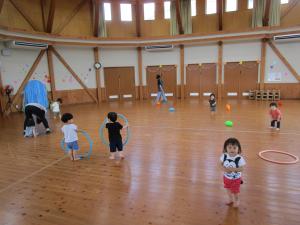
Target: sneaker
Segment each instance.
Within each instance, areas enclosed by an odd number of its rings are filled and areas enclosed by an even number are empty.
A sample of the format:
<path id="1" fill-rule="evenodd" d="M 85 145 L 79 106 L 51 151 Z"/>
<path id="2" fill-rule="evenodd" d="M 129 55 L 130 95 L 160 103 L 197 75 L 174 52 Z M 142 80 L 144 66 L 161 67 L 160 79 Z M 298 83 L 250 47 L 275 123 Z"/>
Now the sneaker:
<path id="1" fill-rule="evenodd" d="M 46 130 L 46 134 L 50 134 L 51 132 L 50 128 L 47 128 Z"/>

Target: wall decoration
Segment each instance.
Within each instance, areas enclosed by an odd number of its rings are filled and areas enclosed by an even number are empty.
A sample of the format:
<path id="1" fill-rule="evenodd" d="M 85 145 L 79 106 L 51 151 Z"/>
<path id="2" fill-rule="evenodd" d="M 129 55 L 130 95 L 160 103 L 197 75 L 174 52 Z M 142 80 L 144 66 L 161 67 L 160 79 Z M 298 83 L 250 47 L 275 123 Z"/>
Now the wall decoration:
<path id="1" fill-rule="evenodd" d="M 268 81 L 279 82 L 282 80 L 282 73 L 280 72 L 269 72 Z"/>

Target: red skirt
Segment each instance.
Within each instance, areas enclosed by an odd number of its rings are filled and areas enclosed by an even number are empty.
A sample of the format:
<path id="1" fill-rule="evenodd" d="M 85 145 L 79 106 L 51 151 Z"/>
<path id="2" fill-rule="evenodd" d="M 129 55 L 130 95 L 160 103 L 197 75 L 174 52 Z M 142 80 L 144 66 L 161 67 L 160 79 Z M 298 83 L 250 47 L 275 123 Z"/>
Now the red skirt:
<path id="1" fill-rule="evenodd" d="M 241 178 L 235 179 L 229 179 L 224 176 L 223 175 L 224 187 L 224 188 L 228 189 L 234 194 L 236 194 L 240 192 Z"/>

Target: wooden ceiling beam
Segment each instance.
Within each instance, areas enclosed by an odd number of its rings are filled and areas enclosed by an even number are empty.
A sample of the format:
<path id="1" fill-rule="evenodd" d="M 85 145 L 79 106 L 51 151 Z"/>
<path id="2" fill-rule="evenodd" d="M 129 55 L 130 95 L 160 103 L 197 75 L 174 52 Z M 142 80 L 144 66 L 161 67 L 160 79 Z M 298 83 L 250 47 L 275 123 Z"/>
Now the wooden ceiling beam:
<path id="1" fill-rule="evenodd" d="M 51 33 L 52 31 L 54 19 L 55 10 L 55 6 L 56 0 L 51 0 L 50 5 L 49 13 L 48 15 L 47 30 L 48 33 Z"/>
<path id="2" fill-rule="evenodd" d="M 218 30 L 221 31 L 223 30 L 223 16 L 224 8 L 224 4 L 223 0 L 219 0 L 218 2 L 217 0 L 217 5 L 218 21 Z"/>
<path id="3" fill-rule="evenodd" d="M 65 19 L 62 23 L 60 23 L 59 27 L 52 33 L 57 34 L 58 34 L 62 32 L 63 30 L 71 21 L 84 5 L 84 4 L 88 2 L 85 0 L 80 0 L 82 1 L 78 3 L 78 4 L 73 10 Z"/>
<path id="4" fill-rule="evenodd" d="M 97 37 L 99 36 L 99 31 L 100 23 L 99 25 L 100 13 L 100 0 L 94 0 L 93 3 L 94 8 L 93 12 L 94 10 L 94 14 L 93 25 L 94 23 L 93 30 L 94 36 Z"/>
<path id="5" fill-rule="evenodd" d="M 46 32 L 46 25 L 47 27 L 46 23 L 46 19 L 45 15 L 46 17 L 45 7 L 46 3 L 45 0 L 40 0 L 40 4 L 42 16 L 42 19 L 43 31 Z"/>
<path id="6" fill-rule="evenodd" d="M 283 12 L 280 19 L 281 19 L 281 21 L 289 14 L 291 10 L 295 8 L 300 1 L 298 0 L 292 0 L 289 4 L 287 9 Z"/>
<path id="7" fill-rule="evenodd" d="M 274 52 L 284 64 L 292 74 L 298 81 L 299 83 L 300 81 L 300 77 L 298 73 L 297 72 L 288 61 L 282 54 L 279 50 L 270 39 L 268 42 L 268 43 L 271 48 Z"/>
<path id="8" fill-rule="evenodd" d="M 136 35 L 137 37 L 141 37 L 141 24 L 140 26 L 141 22 L 140 23 L 141 19 L 141 7 L 140 0 L 136 0 L 135 10 L 136 12 Z"/>
<path id="9" fill-rule="evenodd" d="M 176 10 L 176 16 L 179 29 L 179 34 L 184 34 L 184 31 L 181 17 L 180 8 L 180 4 L 179 0 L 175 0 Z"/>
<path id="10" fill-rule="evenodd" d="M 265 13 L 264 12 L 263 22 L 263 26 L 268 26 L 269 22 L 269 16 L 270 10 L 271 0 L 266 0 Z"/>
<path id="11" fill-rule="evenodd" d="M 26 21 L 32 28 L 33 30 L 38 31 L 39 31 L 39 28 L 35 23 L 21 8 L 14 0 L 9 0 L 10 2 L 13 6 L 22 16 Z"/>

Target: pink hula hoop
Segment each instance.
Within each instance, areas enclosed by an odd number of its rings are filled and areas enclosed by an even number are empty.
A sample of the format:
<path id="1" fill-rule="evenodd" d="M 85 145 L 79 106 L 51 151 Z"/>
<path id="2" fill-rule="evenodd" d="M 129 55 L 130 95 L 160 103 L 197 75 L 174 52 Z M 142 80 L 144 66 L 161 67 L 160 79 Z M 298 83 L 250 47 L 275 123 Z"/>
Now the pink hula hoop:
<path id="1" fill-rule="evenodd" d="M 264 151 L 260 151 L 258 154 L 260 158 L 266 161 L 278 164 L 294 164 L 298 162 L 299 161 L 299 157 L 294 155 L 287 152 L 274 150 L 262 150 Z M 280 154 L 287 155 L 295 159 L 292 161 L 287 162 L 285 161 L 280 161 L 269 159 L 263 156 L 264 153 L 268 153 L 267 152 L 279 153 Z"/>

